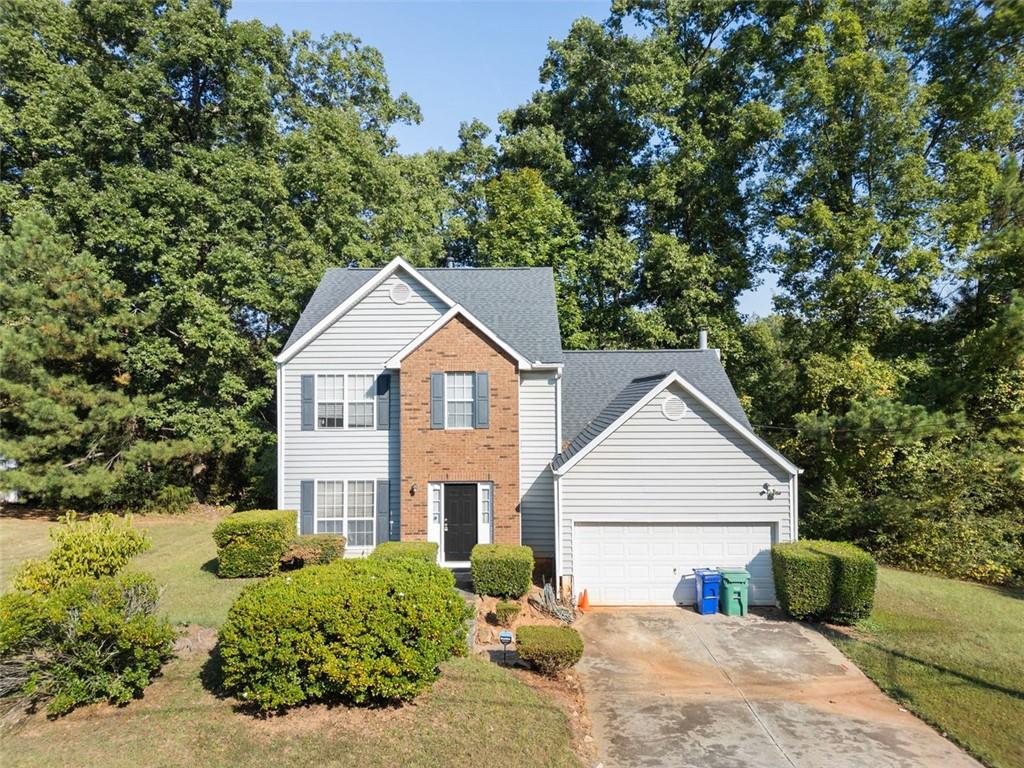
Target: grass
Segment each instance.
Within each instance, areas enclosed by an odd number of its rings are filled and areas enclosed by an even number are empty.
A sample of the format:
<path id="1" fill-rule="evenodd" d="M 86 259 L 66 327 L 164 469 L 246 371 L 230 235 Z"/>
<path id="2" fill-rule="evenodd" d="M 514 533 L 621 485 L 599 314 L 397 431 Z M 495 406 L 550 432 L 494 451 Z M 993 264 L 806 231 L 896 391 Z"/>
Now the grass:
<path id="1" fill-rule="evenodd" d="M 174 623 L 217 627 L 222 624 L 232 603 L 249 579 L 219 579 L 216 574 L 216 551 L 211 532 L 224 513 L 212 512 L 179 516 L 136 516 L 133 524 L 149 533 L 152 541 L 152 548 L 134 560 L 131 567 L 152 574 L 163 588 L 159 610 Z M 36 519 L 0 518 L 0 541 L 3 545 L 0 560 L 0 592 L 7 589 L 18 564 L 24 559 L 43 557 L 49 548 L 48 529 L 57 523 Z"/>
<path id="2" fill-rule="evenodd" d="M 854 629 L 830 633 L 835 644 L 887 693 L 993 768 L 1024 767 L 1024 741 L 1021 737 L 1024 708 L 1024 591 L 994 588 L 927 575 L 880 568 L 875 611 Z"/>
<path id="3" fill-rule="evenodd" d="M 36 713 L 18 727 L 0 734 L 3 768 L 60 766 L 69 768 L 98 766 L 267 766 L 358 765 L 364 768 L 379 766 L 459 766 L 501 763 L 535 766 L 579 766 L 571 745 L 571 728 L 562 709 L 506 671 L 478 658 L 455 659 L 442 665 L 442 675 L 432 689 L 411 704 L 395 709 L 366 709 L 316 706 L 294 710 L 285 715 L 262 719 L 237 711 L 233 700 L 220 698 L 209 690 L 210 642 L 191 641 L 204 635 L 193 631 L 183 653 L 165 666 L 162 676 L 146 689 L 142 698 L 120 708 L 102 704 L 87 706 L 55 721 Z M 211 534 L 220 514 L 175 517 L 136 517 L 135 524 L 151 533 L 153 547 L 130 566 L 154 574 L 165 587 L 159 609 L 175 623 L 219 627 L 235 597 L 249 580 L 218 580 Z M 53 523 L 34 519 L 0 518 L 0 592 L 7 589 L 18 564 L 27 557 L 43 557 L 49 546 L 47 531 Z"/>
<path id="4" fill-rule="evenodd" d="M 264 720 L 234 711 L 232 704 L 207 692 L 200 681 L 203 654 L 170 662 L 162 678 L 151 685 L 143 699 L 119 709 L 104 705 L 87 707 L 55 722 L 37 717 L 0 742 L 5 768 L 38 768 L 42 766 L 126 768 L 137 765 L 230 767 L 243 765 L 250 768 L 321 765 L 396 766 L 481 766 L 497 762 L 531 766 L 579 766 L 570 746 L 567 721 L 563 712 L 503 669 L 476 658 L 456 659 L 444 665 L 441 679 L 414 704 L 397 709 L 355 710 L 315 706 Z"/>

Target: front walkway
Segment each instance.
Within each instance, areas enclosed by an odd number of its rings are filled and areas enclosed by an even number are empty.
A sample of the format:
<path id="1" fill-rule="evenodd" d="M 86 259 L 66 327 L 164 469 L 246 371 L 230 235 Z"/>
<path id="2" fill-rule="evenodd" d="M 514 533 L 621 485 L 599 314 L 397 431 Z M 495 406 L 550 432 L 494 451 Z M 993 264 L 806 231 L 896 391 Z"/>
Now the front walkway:
<path id="1" fill-rule="evenodd" d="M 799 623 L 772 618 L 772 613 L 745 617 L 699 616 L 690 609 L 594 609 L 577 624 L 585 640 L 585 655 L 579 666 L 600 759 L 604 768 L 644 766 L 711 768 L 940 768 L 980 768 L 980 764 L 884 695 L 823 636 Z"/>

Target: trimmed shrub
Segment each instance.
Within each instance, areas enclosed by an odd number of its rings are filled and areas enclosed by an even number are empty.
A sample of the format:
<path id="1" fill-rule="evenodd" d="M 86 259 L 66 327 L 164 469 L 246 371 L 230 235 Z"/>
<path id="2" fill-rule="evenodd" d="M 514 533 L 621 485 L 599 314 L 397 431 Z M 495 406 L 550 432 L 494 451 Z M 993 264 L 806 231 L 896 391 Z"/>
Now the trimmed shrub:
<path id="1" fill-rule="evenodd" d="M 61 715 L 80 705 L 103 700 L 122 705 L 141 693 L 171 654 L 174 632 L 167 620 L 153 616 L 159 594 L 151 576 L 133 573 L 123 575 L 75 579 L 48 592 L 13 592 L 0 596 L 0 696 L 13 698 L 31 706 L 46 700 L 48 713 Z"/>
<path id="2" fill-rule="evenodd" d="M 497 622 L 504 626 L 509 626 L 521 610 L 522 605 L 518 602 L 501 600 L 497 603 L 494 611 Z"/>
<path id="3" fill-rule="evenodd" d="M 533 625 L 519 627 L 516 634 L 516 649 L 520 658 L 529 663 L 538 671 L 547 675 L 554 675 L 575 665 L 581 659 L 583 651 L 583 641 L 578 632 L 570 627 Z"/>
<path id="4" fill-rule="evenodd" d="M 471 563 L 472 579 L 475 591 L 479 594 L 505 598 L 519 598 L 527 593 L 531 584 L 534 562 L 532 550 L 527 546 L 496 544 L 477 544 L 471 551 Z"/>
<path id="5" fill-rule="evenodd" d="M 438 546 L 437 542 L 417 541 L 390 541 L 379 544 L 368 557 L 373 559 L 388 560 L 411 558 L 433 564 L 437 564 Z"/>
<path id="6" fill-rule="evenodd" d="M 346 542 L 345 536 L 329 534 L 300 535 L 292 540 L 280 558 L 281 568 L 286 569 L 294 569 L 312 565 L 323 565 L 343 558 Z"/>
<path id="7" fill-rule="evenodd" d="M 385 560 L 366 558 L 316 566 L 247 586 L 233 605 L 219 636 L 225 689 L 264 712 L 311 701 L 337 701 L 356 704 L 373 704 L 412 699 L 437 678 L 439 663 L 465 651 L 466 604 L 454 589 L 454 578 L 450 571 L 408 558 Z"/>
<path id="8" fill-rule="evenodd" d="M 97 577 L 115 575 L 136 555 L 147 550 L 152 545 L 147 534 L 134 528 L 130 517 L 122 518 L 112 514 L 95 515 L 80 521 L 73 512 L 60 519 L 60 524 L 51 528 L 49 532 L 53 545 L 45 560 L 29 560 L 23 564 L 14 578 L 13 585 L 14 589 L 46 593 L 82 577 Z"/>
<path id="9" fill-rule="evenodd" d="M 213 537 L 218 549 L 218 575 L 225 578 L 266 576 L 278 570 L 282 556 L 295 535 L 296 512 L 287 510 L 253 510 L 234 513 L 223 519 L 214 530 Z"/>
<path id="10" fill-rule="evenodd" d="M 877 571 L 875 561 L 868 553 L 853 544 L 813 540 L 776 544 L 772 548 L 773 571 L 777 595 L 784 610 L 794 618 L 827 621 L 842 624 L 849 624 L 869 615 L 873 606 Z"/>

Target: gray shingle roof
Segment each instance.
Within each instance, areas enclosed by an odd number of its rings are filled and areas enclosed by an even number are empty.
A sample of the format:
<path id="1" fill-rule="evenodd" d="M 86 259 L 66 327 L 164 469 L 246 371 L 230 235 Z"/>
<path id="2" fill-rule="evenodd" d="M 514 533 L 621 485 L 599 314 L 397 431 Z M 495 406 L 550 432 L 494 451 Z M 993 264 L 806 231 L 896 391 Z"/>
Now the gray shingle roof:
<path id="1" fill-rule="evenodd" d="M 555 459 L 553 466 L 558 467 L 586 446 L 614 421 L 648 393 L 672 371 L 676 372 L 744 426 L 750 429 L 750 423 L 714 350 L 631 350 L 627 351 L 565 351 L 562 386 L 562 408 L 563 436 L 571 438 L 570 445 Z"/>
<path id="2" fill-rule="evenodd" d="M 554 277 L 550 267 L 481 269 L 469 268 L 418 270 L 427 280 L 466 309 L 500 338 L 532 362 L 559 363 L 563 359 L 554 289 Z M 329 268 L 302 314 L 283 349 L 287 349 L 345 300 L 371 279 L 379 270 L 371 269 Z"/>

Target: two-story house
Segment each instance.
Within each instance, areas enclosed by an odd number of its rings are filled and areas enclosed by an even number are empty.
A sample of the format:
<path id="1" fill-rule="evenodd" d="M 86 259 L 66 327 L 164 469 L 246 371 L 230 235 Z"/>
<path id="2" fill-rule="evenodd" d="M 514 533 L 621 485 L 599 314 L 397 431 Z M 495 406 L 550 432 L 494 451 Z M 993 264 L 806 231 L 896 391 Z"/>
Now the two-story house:
<path id="1" fill-rule="evenodd" d="M 278 507 L 297 510 L 300 533 L 344 533 L 350 555 L 363 555 L 385 540 L 437 541 L 441 566 L 467 567 L 471 548 L 479 542 L 523 543 L 532 547 L 540 569 L 576 593 L 586 589 L 595 604 L 669 604 L 693 602 L 692 568 L 707 566 L 745 566 L 751 571 L 751 603 L 774 603 L 769 547 L 797 537 L 797 468 L 754 434 L 714 349 L 707 349 L 703 335 L 698 350 L 566 351 L 561 348 L 552 271 L 547 268 L 469 269 L 416 269 L 397 258 L 382 269 L 328 269 L 277 359 L 278 437 Z"/>

